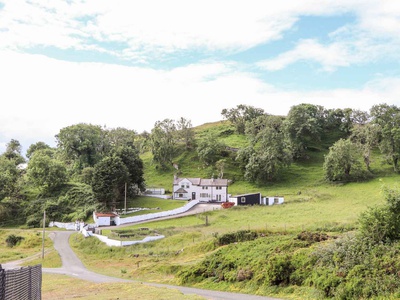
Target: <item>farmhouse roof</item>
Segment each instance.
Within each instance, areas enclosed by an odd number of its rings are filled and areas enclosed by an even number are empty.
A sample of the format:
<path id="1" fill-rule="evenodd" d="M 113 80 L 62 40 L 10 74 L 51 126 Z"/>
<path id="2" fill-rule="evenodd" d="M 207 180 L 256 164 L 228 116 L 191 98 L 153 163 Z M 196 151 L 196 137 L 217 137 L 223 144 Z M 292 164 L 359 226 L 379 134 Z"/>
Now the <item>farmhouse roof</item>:
<path id="1" fill-rule="evenodd" d="M 193 178 L 174 178 L 174 185 L 178 185 L 181 181 L 185 179 L 189 181 L 194 185 L 203 186 L 228 186 L 228 179 L 216 179 L 210 178 L 212 179 Z"/>

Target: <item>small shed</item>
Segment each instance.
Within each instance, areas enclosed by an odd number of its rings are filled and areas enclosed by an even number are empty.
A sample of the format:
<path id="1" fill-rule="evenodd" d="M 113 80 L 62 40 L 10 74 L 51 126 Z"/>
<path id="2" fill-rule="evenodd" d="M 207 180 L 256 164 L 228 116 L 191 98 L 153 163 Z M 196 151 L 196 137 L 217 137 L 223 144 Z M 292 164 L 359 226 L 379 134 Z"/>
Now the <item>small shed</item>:
<path id="1" fill-rule="evenodd" d="M 246 194 L 238 195 L 234 196 L 229 199 L 230 202 L 234 202 L 236 206 L 247 205 L 258 205 L 262 204 L 262 202 L 261 193 L 252 193 L 250 194 Z"/>
<path id="2" fill-rule="evenodd" d="M 94 212 L 93 214 L 93 218 L 97 227 L 104 226 L 111 226 L 116 225 L 116 218 L 118 218 L 118 215 L 114 213 L 110 212 L 102 213 L 98 212 Z"/>
<path id="3" fill-rule="evenodd" d="M 265 197 L 262 199 L 262 203 L 263 205 L 267 205 L 282 204 L 284 201 L 284 197 L 280 196 L 276 196 L 272 197 Z"/>

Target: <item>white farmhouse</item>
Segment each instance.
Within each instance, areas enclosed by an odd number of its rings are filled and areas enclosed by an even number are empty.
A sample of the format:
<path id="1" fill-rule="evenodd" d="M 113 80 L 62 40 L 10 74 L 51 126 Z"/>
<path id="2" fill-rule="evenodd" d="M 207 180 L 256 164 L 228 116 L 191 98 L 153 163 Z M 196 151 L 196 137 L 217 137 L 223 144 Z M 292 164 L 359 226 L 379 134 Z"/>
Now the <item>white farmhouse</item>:
<path id="1" fill-rule="evenodd" d="M 226 202 L 228 199 L 228 179 L 218 179 L 210 178 L 212 179 L 192 178 L 182 178 L 174 177 L 173 188 L 173 199 L 182 200 L 198 200 L 202 202 Z"/>

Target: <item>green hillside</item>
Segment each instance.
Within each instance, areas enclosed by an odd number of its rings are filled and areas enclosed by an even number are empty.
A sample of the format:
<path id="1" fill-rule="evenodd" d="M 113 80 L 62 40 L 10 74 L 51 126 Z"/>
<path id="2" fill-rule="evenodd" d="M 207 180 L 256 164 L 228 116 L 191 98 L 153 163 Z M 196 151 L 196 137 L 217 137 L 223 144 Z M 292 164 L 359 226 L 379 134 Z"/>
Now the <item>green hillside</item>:
<path id="1" fill-rule="evenodd" d="M 231 154 L 223 176 L 234 181 L 229 186 L 229 193 L 234 194 L 261 192 L 263 196 L 276 195 L 284 196 L 285 201 L 283 205 L 267 206 L 236 207 L 178 219 L 149 222 L 146 227 L 162 232 L 166 235 L 165 239 L 152 243 L 111 250 L 96 240 L 84 240 L 79 236 L 74 244 L 75 249 L 88 266 L 97 272 L 115 276 L 167 283 L 180 284 L 222 290 L 274 296 L 286 299 L 323 299 L 327 298 L 350 299 L 396 299 L 400 290 L 400 282 L 396 274 L 400 271 L 398 241 L 392 241 L 375 245 L 366 238 L 358 237 L 360 216 L 371 207 L 386 205 L 383 187 L 396 188 L 400 178 L 377 150 L 373 152 L 371 166 L 372 178 L 360 182 L 330 183 L 325 180 L 322 165 L 329 148 L 335 140 L 330 137 L 317 145 L 310 147 L 305 158 L 294 162 L 276 180 L 262 184 L 245 181 Z M 146 184 L 150 187 L 162 187 L 171 192 L 173 176 L 177 170 L 172 167 L 162 171 L 154 166 L 150 152 L 141 155 L 144 162 Z M 173 160 L 178 164 L 181 177 L 211 177 L 214 171 L 212 167 L 204 167 L 197 158 L 195 151 L 182 151 Z M 231 125 L 226 122 L 216 122 L 195 128 L 196 138 L 200 138 L 208 131 L 216 132 L 229 148 L 238 148 L 248 143 L 244 137 L 235 133 Z M 106 261 L 110 266 L 106 269 L 97 267 L 100 261 Z M 134 225 L 123 230 L 136 230 L 144 225 Z"/>

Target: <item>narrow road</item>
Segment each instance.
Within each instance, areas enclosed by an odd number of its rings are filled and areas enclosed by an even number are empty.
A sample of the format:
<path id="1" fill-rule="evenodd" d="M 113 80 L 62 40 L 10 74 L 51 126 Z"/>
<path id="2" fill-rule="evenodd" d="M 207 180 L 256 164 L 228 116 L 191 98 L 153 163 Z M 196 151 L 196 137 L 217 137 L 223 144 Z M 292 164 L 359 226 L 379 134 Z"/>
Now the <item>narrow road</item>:
<path id="1" fill-rule="evenodd" d="M 80 279 L 97 283 L 112 282 L 141 282 L 141 281 L 123 279 L 119 278 L 102 275 L 88 270 L 86 268 L 70 247 L 69 240 L 71 234 L 76 233 L 73 231 L 55 231 L 50 233 L 50 236 L 54 243 L 54 247 L 58 252 L 62 261 L 62 268 L 42 268 L 43 273 L 61 274 L 69 276 L 76 277 Z M 204 297 L 208 300 L 280 300 L 276 298 L 237 293 L 208 290 L 181 286 L 177 286 L 162 284 L 142 282 L 144 284 L 151 286 L 175 289 L 180 291 L 184 294 L 195 294 Z M 187 212 L 182 214 L 168 217 L 155 219 L 154 221 L 167 218 L 176 218 L 184 215 L 188 215 L 200 213 L 211 210 L 217 209 L 221 208 L 213 205 L 199 204 Z M 4 264 L 1 266 L 6 269 L 11 269 L 19 267 L 20 260 Z M 122 226 L 128 226 L 133 224 L 125 224 Z M 149 220 L 144 222 L 149 222 Z"/>
<path id="2" fill-rule="evenodd" d="M 62 268 L 43 268 L 43 272 L 62 274 L 77 277 L 81 279 L 97 283 L 108 282 L 134 282 L 134 280 L 129 280 L 106 276 L 89 271 L 85 267 L 70 247 L 69 242 L 69 236 L 75 232 L 67 231 L 56 231 L 52 233 L 52 238 L 54 242 L 54 247 L 59 253 L 62 260 Z M 150 286 L 171 288 L 179 290 L 184 294 L 196 294 L 204 297 L 210 300 L 278 300 L 276 299 L 267 297 L 243 294 L 206 290 L 179 286 L 175 286 L 163 284 L 150 283 L 142 282 Z"/>
<path id="3" fill-rule="evenodd" d="M 128 280 L 121 279 L 119 278 L 111 277 L 92 272 L 86 269 L 84 265 L 76 255 L 71 248 L 69 244 L 69 238 L 73 231 L 59 231 L 50 233 L 54 243 L 54 247 L 58 252 L 61 258 L 62 262 L 62 268 L 42 268 L 43 272 L 47 273 L 51 273 L 62 274 L 80 278 L 81 279 L 97 283 L 108 282 L 131 282 Z"/>

